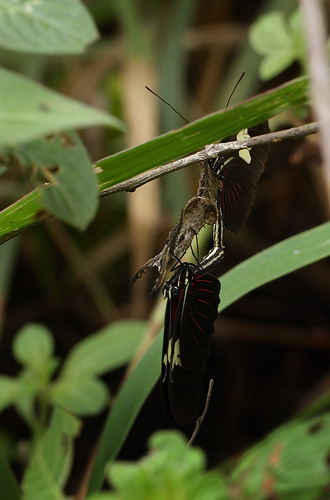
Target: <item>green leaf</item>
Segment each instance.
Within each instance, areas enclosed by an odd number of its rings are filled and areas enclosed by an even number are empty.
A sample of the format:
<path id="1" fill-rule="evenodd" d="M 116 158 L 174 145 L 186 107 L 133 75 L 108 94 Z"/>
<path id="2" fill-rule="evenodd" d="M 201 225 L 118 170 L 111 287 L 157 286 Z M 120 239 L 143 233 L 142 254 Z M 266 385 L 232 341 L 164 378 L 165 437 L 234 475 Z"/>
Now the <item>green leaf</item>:
<path id="1" fill-rule="evenodd" d="M 146 321 L 127 320 L 115 323 L 107 326 L 97 333 L 83 340 L 72 349 L 61 371 L 60 377 L 51 389 L 50 399 L 54 402 L 81 416 L 86 416 L 99 413 L 105 407 L 108 397 L 108 392 L 106 386 L 94 376 L 100 375 L 124 365 L 131 359 L 138 346 L 146 327 Z"/>
<path id="2" fill-rule="evenodd" d="M 297 59 L 303 66 L 306 59 L 306 47 L 302 22 L 302 15 L 300 9 L 295 9 L 287 21 L 282 12 L 276 11 L 270 12 L 259 18 L 250 29 L 249 37 L 251 45 L 257 53 L 264 56 L 260 64 L 260 75 L 265 81 L 280 73 Z"/>
<path id="3" fill-rule="evenodd" d="M 267 54 L 265 56 L 260 63 L 259 70 L 260 78 L 264 80 L 268 80 L 276 76 L 282 72 L 292 64 L 296 59 L 296 53 L 289 49 L 287 50 L 283 49 L 282 51 L 278 50 Z"/>
<path id="4" fill-rule="evenodd" d="M 58 218 L 83 231 L 94 217 L 98 207 L 97 179 L 92 169 L 92 162 L 77 134 L 71 132 L 66 134 L 64 145 L 60 136 L 47 140 L 34 141 L 17 147 L 12 153 L 16 155 L 24 166 L 32 166 L 40 171 L 46 178 L 48 170 L 56 167 L 58 171 L 48 173 L 51 183 L 40 187 L 42 194 L 43 207 Z"/>
<path id="5" fill-rule="evenodd" d="M 262 500 L 266 498 L 275 498 L 289 500 L 316 500 L 322 497 L 322 493 L 330 480 L 330 473 L 328 463 L 330 448 L 330 415 L 326 414 L 307 421 L 296 421 L 283 426 L 272 433 L 265 439 L 246 453 L 239 461 L 232 474 L 231 482 L 237 492 L 237 499 L 252 498 L 256 500 Z"/>
<path id="6" fill-rule="evenodd" d="M 89 492 L 97 491 L 100 487 L 103 480 L 106 463 L 114 460 L 125 440 L 133 423 L 145 400 L 151 391 L 159 376 L 160 370 L 160 362 L 162 339 L 161 335 L 158 335 L 148 350 L 127 379 L 114 404 L 105 426 L 92 471 L 89 486 Z"/>
<path id="7" fill-rule="evenodd" d="M 80 428 L 80 422 L 73 416 L 61 408 L 55 408 L 48 428 L 40 439 L 36 447 L 25 473 L 22 486 L 23 494 L 23 500 L 64 500 L 64 496 L 61 492 L 62 488 L 66 481 L 71 467 L 73 451 L 73 440 Z"/>
<path id="8" fill-rule="evenodd" d="M 134 354 L 146 328 L 148 322 L 133 320 L 126 320 L 117 322 L 107 326 L 100 331 L 79 342 L 70 352 L 63 366 L 61 373 L 61 377 L 66 378 L 75 378 L 88 375 L 101 375 L 124 365 L 131 359 Z"/>
<path id="9" fill-rule="evenodd" d="M 26 369 L 21 372 L 17 378 L 20 385 L 20 393 L 18 397 L 15 402 L 15 407 L 17 411 L 20 415 L 23 420 L 29 425 L 31 429 L 35 428 L 35 406 L 37 395 L 40 394 L 44 387 L 43 381 L 38 373 L 30 369 Z"/>
<path id="10" fill-rule="evenodd" d="M 291 64 L 295 61 L 296 57 L 295 47 L 283 14 L 277 11 L 268 13 L 258 19 L 258 21 L 250 28 L 249 39 L 252 46 L 256 52 L 264 56 L 260 64 L 260 77 L 265 80 L 270 79 L 285 70 Z"/>
<path id="11" fill-rule="evenodd" d="M 173 431 L 162 431 L 153 435 L 149 441 L 149 454 L 137 463 L 120 462 L 111 465 L 109 474 L 111 483 L 115 488 L 115 498 L 119 500 L 138 498 L 146 500 L 179 500 L 183 499 L 196 500 L 219 500 L 228 498 L 224 480 L 221 473 L 205 472 L 205 466 L 206 462 L 204 454 L 200 449 L 191 447 L 187 449 L 187 442 L 180 433 Z"/>
<path id="12" fill-rule="evenodd" d="M 5 48 L 18 51 L 46 54 L 59 54 L 80 53 L 84 51 L 87 45 L 97 39 L 98 33 L 93 20 L 84 6 L 79 0 L 15 0 L 2 0 L 0 6 L 0 45 Z"/>
<path id="13" fill-rule="evenodd" d="M 17 254 L 20 242 L 18 238 L 1 246 L 0 251 L 0 295 L 2 296 L 2 300 L 5 301 L 6 297 L 9 292 L 11 282 L 13 278 L 13 274 L 15 270 L 15 267 L 17 259 Z"/>
<path id="14" fill-rule="evenodd" d="M 217 142 L 224 138 L 232 135 L 245 128 L 259 123 L 279 113 L 307 103 L 309 99 L 308 92 L 308 80 L 305 76 L 283 85 L 272 91 L 265 93 L 246 101 L 242 104 L 214 113 L 189 124 L 177 130 L 169 132 L 147 142 L 100 160 L 96 164 L 102 171 L 98 174 L 99 184 L 99 190 L 101 191 L 147 170 L 167 163 L 173 160 L 194 153 L 209 143 Z"/>
<path id="15" fill-rule="evenodd" d="M 259 18 L 252 26 L 249 33 L 249 39 L 252 46 L 258 54 L 266 54 L 270 52 L 274 52 L 279 51 L 284 53 L 286 50 L 292 52 L 292 41 L 283 13 L 278 11 L 277 11 L 267 13 Z"/>
<path id="16" fill-rule="evenodd" d="M 63 378 L 53 384 L 53 385 L 50 389 L 49 399 L 52 403 L 57 404 L 77 415 L 86 417 L 100 413 L 105 408 L 108 398 L 108 393 L 107 386 L 101 381 L 92 376 L 88 376 L 77 379 Z"/>
<path id="17" fill-rule="evenodd" d="M 20 392 L 20 385 L 18 381 L 14 378 L 8 376 L 2 375 L 0 378 L 0 412 L 2 411 L 10 405 L 14 403 L 19 396 Z"/>
<path id="18" fill-rule="evenodd" d="M 295 40 L 295 41 L 304 39 L 304 32 L 303 13 L 301 9 L 297 7 L 292 13 L 289 17 L 288 22 L 289 29 L 292 37 L 292 34 Z"/>
<path id="19" fill-rule="evenodd" d="M 224 309 L 244 295 L 264 284 L 287 274 L 330 255 L 330 221 L 310 230 L 301 233 L 285 240 L 265 250 L 246 260 L 220 277 L 222 286 L 221 295 L 220 311 Z"/>
<path id="20" fill-rule="evenodd" d="M 98 208 L 99 202 L 96 176 L 92 169 L 92 162 L 86 150 L 83 146 L 79 139 L 75 134 L 71 134 L 71 137 L 74 141 L 74 145 L 66 149 L 62 148 L 62 153 L 58 159 L 59 172 L 55 177 L 55 183 L 47 187 L 42 187 L 42 195 L 44 202 L 44 206 L 48 211 L 77 229 L 84 230 L 94 218 Z"/>
<path id="21" fill-rule="evenodd" d="M 294 44 L 297 57 L 303 67 L 307 65 L 307 48 L 305 35 L 303 18 L 303 14 L 301 9 L 297 8 L 290 16 L 288 22 L 289 27 L 292 39 Z"/>
<path id="22" fill-rule="evenodd" d="M 53 352 L 54 346 L 52 335 L 46 327 L 35 323 L 30 323 L 22 328 L 16 335 L 13 344 L 13 351 L 16 359 L 24 365 L 38 369 L 42 368 L 47 363 Z"/>
<path id="23" fill-rule="evenodd" d="M 124 126 L 121 121 L 105 112 L 85 105 L 55 92 L 29 79 L 4 69 L 0 67 L 0 100 L 1 104 L 0 119 L 0 146 L 31 141 L 41 136 L 62 130 L 94 125 L 106 125 L 122 131 Z"/>
<path id="24" fill-rule="evenodd" d="M 296 418 L 306 418 L 311 417 L 326 411 L 330 408 L 330 389 L 326 388 L 319 396 L 315 396 L 310 402 L 296 413 Z"/>
<path id="25" fill-rule="evenodd" d="M 194 152 L 207 144 L 218 141 L 224 137 L 229 136 L 243 128 L 260 122 L 278 113 L 306 103 L 308 102 L 308 78 L 300 78 L 248 101 L 236 107 L 215 113 L 175 131 L 160 136 L 148 142 L 101 160 L 97 163 L 99 192 L 149 169 Z M 12 237 L 29 226 L 45 219 L 47 215 L 42 212 L 42 206 L 39 191 L 34 191 L 0 212 L 0 243 Z"/>
<path id="26" fill-rule="evenodd" d="M 91 495 L 88 495 L 88 497 L 86 497 L 86 500 L 116 500 L 115 495 L 114 495 L 111 493 L 102 491 Z"/>
<path id="27" fill-rule="evenodd" d="M 1 450 L 0 453 L 0 491 L 5 493 L 5 500 L 21 500 L 21 497 L 18 485 L 15 478 L 13 473 L 9 466 L 9 465 Z"/>

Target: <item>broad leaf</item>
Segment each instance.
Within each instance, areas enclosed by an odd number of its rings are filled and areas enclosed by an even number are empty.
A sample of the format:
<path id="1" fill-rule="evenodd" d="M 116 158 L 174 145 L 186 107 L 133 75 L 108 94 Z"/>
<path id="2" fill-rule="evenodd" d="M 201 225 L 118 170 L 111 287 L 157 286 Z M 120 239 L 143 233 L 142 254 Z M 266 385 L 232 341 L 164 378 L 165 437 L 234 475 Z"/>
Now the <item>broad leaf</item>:
<path id="1" fill-rule="evenodd" d="M 108 397 L 108 391 L 103 382 L 97 379 L 95 375 L 102 375 L 125 364 L 131 359 L 137 348 L 145 331 L 146 321 L 127 320 L 118 322 L 107 326 L 97 333 L 93 334 L 79 342 L 72 350 L 68 356 L 57 380 L 50 389 L 50 400 L 81 416 L 85 416 L 99 413 L 105 407 Z"/>
<path id="2" fill-rule="evenodd" d="M 80 427 L 80 422 L 72 415 L 61 408 L 55 408 L 53 412 L 51 421 L 49 426 L 37 444 L 29 464 L 26 470 L 22 485 L 23 495 L 23 500 L 63 500 L 62 488 L 66 481 L 71 467 L 73 451 L 73 440 L 76 436 Z"/>
<path id="3" fill-rule="evenodd" d="M 310 500 L 316 500 L 323 498 L 322 493 L 329 484 L 330 480 L 330 472 L 328 464 L 328 460 L 330 449 L 330 414 L 325 414 L 306 421 L 296 421 L 283 426 L 272 433 L 260 443 L 244 454 L 235 468 L 231 478 L 231 483 L 236 492 L 235 498 L 242 500 L 249 498 L 260 500 L 268 498 Z"/>
<path id="4" fill-rule="evenodd" d="M 12 377 L 4 375 L 0 375 L 0 412 L 2 411 L 10 405 L 14 403 L 19 396 L 20 392 L 20 384 L 18 380 Z"/>
<path id="5" fill-rule="evenodd" d="M 26 325 L 19 331 L 15 337 L 13 345 L 13 351 L 17 360 L 24 365 L 38 369 L 48 363 L 48 360 L 52 355 L 54 347 L 53 337 L 47 328 L 42 325 L 32 323 Z"/>
<path id="6" fill-rule="evenodd" d="M 252 25 L 249 35 L 250 42 L 256 52 L 263 56 L 260 65 L 260 75 L 262 79 L 269 80 L 283 71 L 297 59 L 304 67 L 306 58 L 306 47 L 302 19 L 301 10 L 297 9 L 286 19 L 283 12 L 277 11 L 269 12 L 262 16 Z"/>
<path id="7" fill-rule="evenodd" d="M 177 431 L 161 431 L 153 435 L 148 441 L 149 453 L 136 463 L 124 462 L 118 462 L 110 466 L 109 471 L 110 482 L 115 490 L 115 498 L 119 500 L 138 498 L 146 500 L 178 500 L 182 499 L 197 500 L 228 500 L 224 476 L 219 472 L 205 470 L 206 464 L 206 459 L 203 451 L 195 447 L 187 447 L 186 439 Z"/>
<path id="8" fill-rule="evenodd" d="M 95 40 L 98 36 L 97 28 L 92 18 L 80 0 L 2 0 L 0 6 L 0 46 L 12 50 L 43 54 L 66 54 L 83 52 L 88 44 Z"/>
<path id="9" fill-rule="evenodd" d="M 12 152 L 20 160 L 23 165 L 32 167 L 43 177 L 51 182 L 41 185 L 42 200 L 43 208 L 55 216 L 80 230 L 84 230 L 94 217 L 98 206 L 97 179 L 92 167 L 92 162 L 83 144 L 76 133 L 71 132 L 48 140 L 44 139 L 17 146 Z"/>
<path id="10" fill-rule="evenodd" d="M 108 398 L 108 392 L 107 387 L 102 381 L 90 376 L 81 377 L 72 379 L 68 378 L 63 378 L 56 382 L 54 384 L 50 389 L 49 396 L 51 403 L 58 405 L 77 415 L 86 417 L 87 416 L 99 414 L 105 408 Z"/>
<path id="11" fill-rule="evenodd" d="M 70 352 L 65 362 L 61 371 L 61 378 L 74 378 L 89 375 L 102 375 L 109 371 L 119 368 L 128 362 L 134 354 L 146 328 L 147 322 L 135 320 L 125 320 L 108 325 L 101 330 L 80 341 Z"/>
<path id="12" fill-rule="evenodd" d="M 44 135 L 66 129 L 84 127 L 94 125 L 104 125 L 113 127 L 119 130 L 123 130 L 123 125 L 121 121 L 105 112 L 88 106 L 66 97 L 31 80 L 0 67 L 0 146 L 31 141 Z"/>

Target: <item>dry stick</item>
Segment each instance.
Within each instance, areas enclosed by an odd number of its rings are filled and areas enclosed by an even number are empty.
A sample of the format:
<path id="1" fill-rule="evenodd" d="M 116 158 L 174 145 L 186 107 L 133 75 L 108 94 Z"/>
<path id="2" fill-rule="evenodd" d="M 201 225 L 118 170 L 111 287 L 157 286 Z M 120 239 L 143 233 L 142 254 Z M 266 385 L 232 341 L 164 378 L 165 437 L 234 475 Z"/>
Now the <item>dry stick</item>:
<path id="1" fill-rule="evenodd" d="M 177 170 L 181 169 L 194 163 L 205 161 L 216 157 L 220 154 L 227 154 L 245 148 L 249 148 L 260 144 L 276 142 L 286 139 L 295 139 L 304 137 L 317 132 L 319 128 L 317 121 L 309 124 L 298 127 L 262 135 L 251 138 L 246 140 L 212 144 L 208 145 L 202 150 L 193 154 L 147 171 L 142 174 L 130 179 L 117 184 L 100 192 L 101 197 L 124 191 L 132 191 L 150 181 Z M 96 165 L 96 170 L 103 167 Z"/>
<path id="2" fill-rule="evenodd" d="M 210 378 L 209 384 L 208 391 L 204 408 L 203 412 L 201 416 L 197 418 L 194 430 L 192 435 L 187 444 L 187 447 L 190 447 L 193 443 L 199 431 L 203 421 L 204 420 L 208 410 L 212 393 L 213 386 L 214 384 L 214 380 Z"/>
<path id="3" fill-rule="evenodd" d="M 330 83 L 329 68 L 325 22 L 326 15 L 322 3 L 318 0 L 300 0 L 304 20 L 308 50 L 308 63 L 311 76 L 311 92 L 313 99 L 313 105 L 316 117 L 319 121 L 321 141 L 320 147 L 324 163 L 324 168 L 329 205 L 330 203 L 330 143 L 329 139 L 330 121 Z"/>

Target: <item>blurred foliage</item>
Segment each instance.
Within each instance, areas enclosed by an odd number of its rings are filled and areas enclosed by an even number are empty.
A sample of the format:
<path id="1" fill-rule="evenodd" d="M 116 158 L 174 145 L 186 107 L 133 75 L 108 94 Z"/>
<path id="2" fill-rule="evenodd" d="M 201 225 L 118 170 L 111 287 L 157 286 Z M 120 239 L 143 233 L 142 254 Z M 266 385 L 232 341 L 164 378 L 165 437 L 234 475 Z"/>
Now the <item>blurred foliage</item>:
<path id="1" fill-rule="evenodd" d="M 209 500 L 218 500 L 226 498 L 223 491 L 225 484 L 224 477 L 214 471 L 206 473 L 206 458 L 203 452 L 196 448 L 187 448 L 187 442 L 179 432 L 160 432 L 152 436 L 149 440 L 148 446 L 150 451 L 148 455 L 135 464 L 131 463 L 114 463 L 110 467 L 107 475 L 112 485 L 118 493 L 110 494 L 109 498 L 124 500 L 128 499 L 139 498 L 159 500 L 174 499 Z"/>
<path id="2" fill-rule="evenodd" d="M 25 1 L 13 2 L 9 0 L 4 0 L 0 8 L 0 22 L 1 28 L 0 45 L 7 49 L 25 52 L 48 54 L 79 53 L 84 51 L 87 45 L 98 39 L 98 31 L 93 20 L 79 0 L 61 0 L 57 3 L 46 0 L 40 1 Z"/>
<path id="3" fill-rule="evenodd" d="M 330 436 L 329 432 L 330 418 L 329 413 L 304 421 L 295 421 L 281 427 L 272 433 L 260 443 L 244 454 L 239 460 L 235 467 L 230 481 L 233 488 L 239 491 L 237 498 L 247 498 L 251 497 L 257 499 L 271 498 L 274 494 L 278 499 L 316 500 L 322 497 L 329 485 L 330 479 L 330 473 L 327 461 L 329 456 L 330 446 Z"/>
<path id="4" fill-rule="evenodd" d="M 47 140 L 43 139 L 18 145 L 14 148 L 4 148 L 5 155 L 15 157 L 22 166 L 31 168 L 34 176 L 41 192 L 42 207 L 50 213 L 69 224 L 82 230 L 86 228 L 91 221 L 95 217 L 98 206 L 97 182 L 94 173 L 90 167 L 91 161 L 85 148 L 77 135 L 72 132 L 62 136 L 57 136 Z M 26 218 L 26 212 L 21 209 L 20 218 Z M 45 179 L 47 184 L 42 183 Z"/>
<path id="5" fill-rule="evenodd" d="M 13 349 L 14 358 L 24 367 L 16 377 L 0 376 L 0 411 L 13 404 L 33 432 L 40 432 L 45 428 L 50 408 L 54 405 L 58 405 L 80 416 L 92 415 L 98 413 L 104 409 L 109 395 L 107 388 L 99 377 L 110 371 L 127 364 L 134 354 L 146 326 L 144 321 L 131 321 L 116 322 L 76 344 L 54 380 L 51 380 L 61 361 L 54 356 L 54 343 L 52 335 L 46 327 L 36 324 L 28 324 L 21 329 L 14 338 Z"/>
<path id="6" fill-rule="evenodd" d="M 281 73 L 297 60 L 301 66 L 302 74 L 305 74 L 307 70 L 306 65 L 307 63 L 306 44 L 304 36 L 302 15 L 301 10 L 297 9 L 286 19 L 282 12 L 271 12 L 260 18 L 253 26 L 250 31 L 250 41 L 253 47 L 262 57 L 259 70 L 260 77 L 266 81 Z"/>
<path id="7" fill-rule="evenodd" d="M 326 414 L 304 421 L 294 421 L 279 428 L 239 458 L 236 464 L 205 472 L 206 457 L 200 449 L 187 447 L 187 442 L 179 432 L 172 431 L 155 433 L 149 440 L 149 454 L 136 463 L 117 462 L 108 467 L 107 478 L 114 489 L 113 493 L 95 494 L 88 496 L 88 500 L 131 500 L 135 499 L 154 500 L 192 500 L 196 499 L 229 500 L 244 500 L 250 498 L 257 500 L 266 500 L 274 497 L 280 500 L 317 500 L 325 493 L 330 480 L 330 472 L 327 464 L 330 448 L 330 436 L 329 432 L 330 414 Z"/>
<path id="8" fill-rule="evenodd" d="M 65 496 L 62 493 L 62 489 L 66 482 L 70 471 L 73 453 L 73 440 L 78 434 L 81 424 L 75 417 L 60 407 L 54 409 L 48 428 L 44 431 L 35 446 L 29 463 L 26 469 L 22 484 L 23 500 L 38 500 L 53 499 L 64 500 Z"/>

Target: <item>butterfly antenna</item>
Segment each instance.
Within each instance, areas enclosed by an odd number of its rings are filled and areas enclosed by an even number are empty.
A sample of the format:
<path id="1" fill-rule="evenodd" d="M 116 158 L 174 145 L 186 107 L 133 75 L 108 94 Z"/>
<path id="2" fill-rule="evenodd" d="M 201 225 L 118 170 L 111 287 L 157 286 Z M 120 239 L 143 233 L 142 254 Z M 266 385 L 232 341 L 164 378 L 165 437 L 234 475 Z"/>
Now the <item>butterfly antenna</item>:
<path id="1" fill-rule="evenodd" d="M 171 267 L 171 271 L 174 271 L 183 264 L 182 259 L 178 257 L 171 251 L 169 253 L 172 258 L 176 260 L 176 262 L 172 268 Z M 184 255 L 183 253 L 182 258 Z"/>
<path id="2" fill-rule="evenodd" d="M 226 108 L 228 107 L 231 99 L 233 95 L 239 84 L 245 75 L 245 72 L 243 72 L 235 85 L 228 99 L 226 106 Z"/>
<path id="3" fill-rule="evenodd" d="M 161 100 L 163 102 L 167 105 L 180 117 L 187 123 L 189 123 L 189 121 L 184 117 L 168 102 L 147 86 L 145 86 L 146 89 Z"/>

